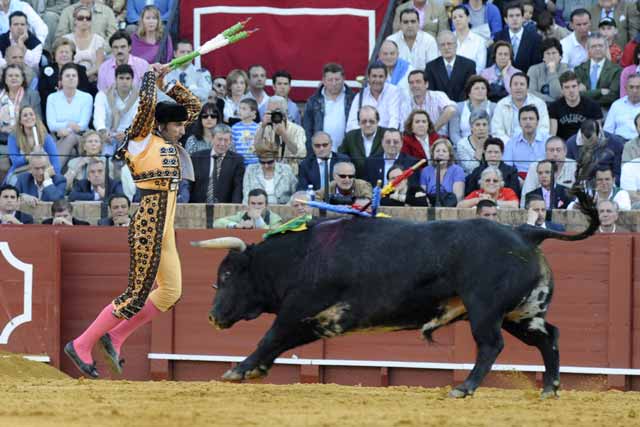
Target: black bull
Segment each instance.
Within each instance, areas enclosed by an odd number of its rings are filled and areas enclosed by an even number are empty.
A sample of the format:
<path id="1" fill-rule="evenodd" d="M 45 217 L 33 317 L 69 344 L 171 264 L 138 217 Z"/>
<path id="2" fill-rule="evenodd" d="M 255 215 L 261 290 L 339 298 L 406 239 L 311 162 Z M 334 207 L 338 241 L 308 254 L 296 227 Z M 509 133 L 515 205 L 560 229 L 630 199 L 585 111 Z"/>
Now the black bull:
<path id="1" fill-rule="evenodd" d="M 265 376 L 276 358 L 285 351 L 316 340 L 362 330 L 380 329 L 389 330 L 420 329 L 427 340 L 439 328 L 458 320 L 468 320 L 477 346 L 477 358 L 473 369 L 465 381 L 451 392 L 452 397 L 463 397 L 473 393 L 489 371 L 503 347 L 502 329 L 541 352 L 545 366 L 543 396 L 555 396 L 559 386 L 558 329 L 544 320 L 553 294 L 552 273 L 538 245 L 545 239 L 580 240 L 592 235 L 600 224 L 593 202 L 579 192 L 583 212 L 589 216 L 589 227 L 578 235 L 565 235 L 526 225 L 515 228 L 480 219 L 418 223 L 389 219 L 346 218 L 323 221 L 312 225 L 308 231 L 290 233 L 269 238 L 259 244 L 247 246 L 238 238 L 226 238 L 193 243 L 198 247 L 233 248 L 219 266 L 216 295 L 209 316 L 211 323 L 220 328 L 228 328 L 240 320 L 251 320 L 263 313 L 275 313 L 277 317 L 252 354 L 224 375 L 222 379 L 234 381 Z"/>

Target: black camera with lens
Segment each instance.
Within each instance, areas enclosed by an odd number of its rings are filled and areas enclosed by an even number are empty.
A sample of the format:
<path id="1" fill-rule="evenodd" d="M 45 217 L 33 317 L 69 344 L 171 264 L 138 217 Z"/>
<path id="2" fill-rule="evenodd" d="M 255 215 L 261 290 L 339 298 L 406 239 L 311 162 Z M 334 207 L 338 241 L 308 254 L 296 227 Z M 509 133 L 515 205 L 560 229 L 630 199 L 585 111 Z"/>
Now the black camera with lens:
<path id="1" fill-rule="evenodd" d="M 278 109 L 271 111 L 271 123 L 274 124 L 278 124 L 283 122 L 284 120 L 284 115 L 282 111 Z"/>
<path id="2" fill-rule="evenodd" d="M 329 200 L 329 204 L 334 205 L 352 205 L 355 201 L 357 199 L 353 196 L 348 196 L 340 194 L 334 194 L 332 195 L 331 195 Z"/>

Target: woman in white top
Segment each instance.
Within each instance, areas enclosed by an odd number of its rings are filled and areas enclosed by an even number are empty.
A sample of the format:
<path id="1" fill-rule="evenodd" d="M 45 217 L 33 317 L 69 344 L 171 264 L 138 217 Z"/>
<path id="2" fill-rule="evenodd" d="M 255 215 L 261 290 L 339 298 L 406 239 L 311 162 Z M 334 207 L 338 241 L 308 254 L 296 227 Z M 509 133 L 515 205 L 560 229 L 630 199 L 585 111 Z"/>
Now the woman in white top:
<path id="1" fill-rule="evenodd" d="M 105 39 L 91 30 L 92 10 L 86 6 L 80 5 L 74 9 L 73 15 L 74 17 L 74 32 L 66 35 L 64 37 L 74 42 L 76 46 L 76 51 L 74 57 L 74 62 L 84 66 L 88 77 L 90 81 L 97 81 L 98 70 L 104 60 L 105 56 L 104 50 L 105 44 Z"/>
<path id="2" fill-rule="evenodd" d="M 458 141 L 455 145 L 456 158 L 463 169 L 466 175 L 469 175 L 475 168 L 479 166 L 484 150 L 484 144 L 489 136 L 489 130 L 490 118 L 487 112 L 481 109 L 477 109 L 470 114 L 469 123 L 471 131 L 470 135 Z"/>
<path id="3" fill-rule="evenodd" d="M 486 67 L 487 53 L 485 40 L 480 36 L 471 31 L 469 21 L 469 11 L 463 5 L 459 5 L 452 9 L 451 17 L 457 40 L 457 47 L 456 54 L 465 57 L 474 61 L 476 65 L 476 71 L 478 74 Z"/>
<path id="4" fill-rule="evenodd" d="M 247 207 L 249 192 L 254 189 L 261 188 L 268 194 L 268 205 L 279 204 L 287 204 L 291 198 L 292 194 L 296 191 L 297 179 L 290 166 L 275 160 L 278 156 L 277 151 L 272 151 L 267 148 L 263 149 L 260 147 L 255 151 L 260 163 L 248 165 L 243 178 L 243 204 Z"/>
<path id="5" fill-rule="evenodd" d="M 456 113 L 450 121 L 449 130 L 449 136 L 454 145 L 461 139 L 468 137 L 472 133 L 469 124 L 470 113 L 475 110 L 482 110 L 486 111 L 491 119 L 496 105 L 488 100 L 489 84 L 487 80 L 483 77 L 475 75 L 469 78 L 465 86 L 465 90 L 466 100 L 457 104 Z"/>
<path id="6" fill-rule="evenodd" d="M 226 79 L 227 91 L 225 99 L 225 104 L 223 114 L 223 120 L 231 126 L 240 120 L 238 112 L 240 102 L 247 93 L 249 80 L 246 71 L 239 69 L 234 69 L 229 72 Z"/>

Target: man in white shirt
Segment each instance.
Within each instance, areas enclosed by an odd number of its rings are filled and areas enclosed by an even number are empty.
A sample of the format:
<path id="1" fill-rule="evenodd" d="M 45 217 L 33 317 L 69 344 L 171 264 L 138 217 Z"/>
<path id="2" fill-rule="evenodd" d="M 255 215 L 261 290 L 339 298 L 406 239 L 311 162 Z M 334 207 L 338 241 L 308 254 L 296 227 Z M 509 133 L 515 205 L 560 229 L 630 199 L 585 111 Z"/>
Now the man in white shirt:
<path id="1" fill-rule="evenodd" d="M 598 168 L 595 177 L 596 184 L 594 201 L 598 202 L 605 200 L 611 200 L 616 202 L 621 210 L 631 210 L 631 202 L 629 193 L 625 190 L 615 186 L 614 174 L 610 166 L 604 165 Z M 575 209 L 579 208 L 578 203 L 575 201 L 569 205 L 569 208 Z"/>
<path id="2" fill-rule="evenodd" d="M 361 106 L 369 105 L 375 107 L 379 114 L 379 125 L 385 127 L 400 128 L 400 95 L 398 90 L 394 85 L 386 83 L 387 75 L 387 67 L 381 64 L 374 64 L 369 67 L 367 74 L 368 78 L 368 86 L 357 95 L 355 97 L 352 103 L 349 114 L 347 124 L 347 132 L 358 128 L 358 111 Z M 360 103 L 359 97 L 362 97 L 362 103 Z"/>
<path id="3" fill-rule="evenodd" d="M 307 144 L 310 144 L 313 135 L 319 131 L 327 132 L 331 136 L 333 151 L 337 151 L 345 135 L 348 114 L 355 94 L 344 82 L 344 70 L 341 65 L 334 63 L 328 63 L 323 66 L 322 86 L 307 100 L 303 117 L 303 125 L 306 134 Z M 307 152 L 311 152 L 308 146 Z"/>
<path id="4" fill-rule="evenodd" d="M 108 155 L 113 155 L 115 148 L 121 144 L 124 138 L 124 132 L 132 123 L 138 108 L 138 92 L 133 86 L 134 73 L 132 68 L 129 64 L 118 65 L 115 71 L 115 85 L 105 91 L 99 91 L 95 97 L 94 106 L 93 123 L 94 127 L 99 133 L 103 141 L 103 154 Z"/>
<path id="5" fill-rule="evenodd" d="M 607 115 L 603 129 L 607 132 L 620 136 L 626 140 L 630 140 L 637 137 L 638 133 L 634 124 L 635 118 L 640 112 L 640 74 L 635 73 L 629 77 L 626 84 L 627 96 L 617 100 L 613 103 Z"/>
<path id="6" fill-rule="evenodd" d="M 395 86 L 398 88 L 401 97 L 408 97 L 410 94 L 408 83 L 408 74 L 415 69 L 409 62 L 399 57 L 399 50 L 397 45 L 394 41 L 386 40 L 381 45 L 378 55 L 378 61 L 385 65 L 387 72 L 387 77 L 386 82 Z"/>
<path id="7" fill-rule="evenodd" d="M 588 10 L 584 9 L 576 9 L 571 14 L 571 25 L 574 31 L 569 35 L 561 40 L 563 53 L 562 62 L 566 63 L 572 69 L 573 69 L 588 59 L 588 54 L 586 46 L 591 24 L 591 16 Z"/>
<path id="8" fill-rule="evenodd" d="M 637 210 L 638 206 L 637 203 L 640 202 L 640 158 L 636 158 L 631 161 L 623 164 L 622 168 L 620 184 L 621 188 L 629 193 L 630 199 L 632 204 Z"/>
<path id="9" fill-rule="evenodd" d="M 411 96 L 402 98 L 400 111 L 401 127 L 414 109 L 418 109 L 427 111 L 437 133 L 441 135 L 448 135 L 448 124 L 450 120 L 456 113 L 456 103 L 448 98 L 445 92 L 428 90 L 429 83 L 423 70 L 415 70 L 409 73 L 408 80 Z"/>
<path id="10" fill-rule="evenodd" d="M 196 68 L 192 62 L 187 62 L 178 68 L 168 73 L 165 77 L 165 81 L 169 82 L 174 80 L 178 81 L 200 99 L 203 104 L 208 101 L 209 95 L 212 90 L 212 80 L 210 72 L 206 69 L 202 68 Z M 176 43 L 174 50 L 174 57 L 177 58 L 191 53 L 193 50 L 192 44 L 187 40 L 181 40 Z"/>
<path id="11" fill-rule="evenodd" d="M 545 102 L 533 95 L 528 93 L 529 77 L 521 71 L 512 75 L 510 83 L 511 95 L 500 100 L 496 106 L 491 123 L 491 132 L 494 137 L 499 137 L 506 145 L 511 138 L 522 131 L 519 124 L 519 111 L 523 106 L 530 105 L 534 105 L 537 109 L 539 116 L 538 132 L 541 134 L 548 134 L 550 124 L 548 112 Z"/>
<path id="12" fill-rule="evenodd" d="M 264 89 L 266 81 L 266 69 L 261 65 L 252 65 L 248 70 L 249 83 L 248 92 L 246 96 L 250 98 L 255 99 L 258 104 L 258 110 L 262 118 L 267 110 L 267 104 L 269 100 L 269 96 Z"/>
<path id="13" fill-rule="evenodd" d="M 400 14 L 400 31 L 388 36 L 386 40 L 391 40 L 395 42 L 399 49 L 399 57 L 409 62 L 415 69 L 424 70 L 426 63 L 434 59 L 439 55 L 438 48 L 435 38 L 426 32 L 419 30 L 419 17 L 418 12 L 414 9 L 405 9 Z"/>

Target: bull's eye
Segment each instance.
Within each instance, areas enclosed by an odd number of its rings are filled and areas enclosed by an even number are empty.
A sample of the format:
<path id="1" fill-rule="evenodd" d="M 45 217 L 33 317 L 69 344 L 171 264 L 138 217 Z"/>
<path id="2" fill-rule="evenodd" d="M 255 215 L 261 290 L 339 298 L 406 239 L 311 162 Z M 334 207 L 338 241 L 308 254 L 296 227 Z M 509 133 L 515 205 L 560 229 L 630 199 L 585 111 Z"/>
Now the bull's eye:
<path id="1" fill-rule="evenodd" d="M 221 280 L 223 280 L 224 281 L 229 279 L 231 275 L 231 272 L 227 271 L 225 271 L 221 276 Z"/>

